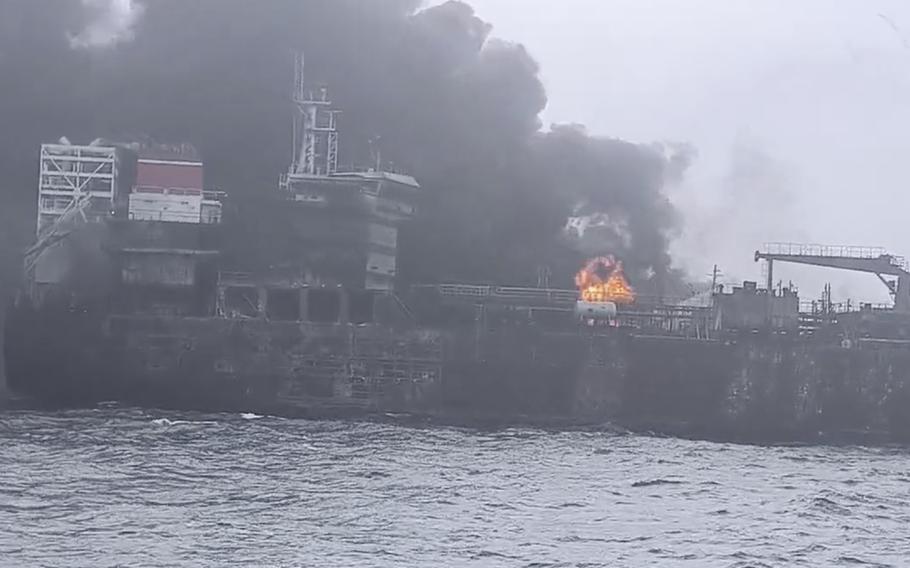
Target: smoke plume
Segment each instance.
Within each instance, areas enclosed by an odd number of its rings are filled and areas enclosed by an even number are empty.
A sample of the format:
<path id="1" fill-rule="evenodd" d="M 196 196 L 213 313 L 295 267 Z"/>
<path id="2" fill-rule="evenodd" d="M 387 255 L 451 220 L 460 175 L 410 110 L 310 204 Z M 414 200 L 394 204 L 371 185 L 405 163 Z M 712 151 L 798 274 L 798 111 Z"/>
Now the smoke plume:
<path id="1" fill-rule="evenodd" d="M 672 276 L 668 244 L 678 227 L 678 217 L 662 190 L 681 175 L 692 156 L 690 149 L 638 144 L 589 136 L 580 126 L 559 126 L 542 133 L 539 116 L 547 101 L 536 62 L 523 46 L 491 38 L 491 27 L 459 0 L 422 10 L 418 0 L 275 0 L 265 3 L 242 0 L 158 0 L 151 2 L 84 0 L 81 4 L 42 0 L 7 0 L 0 10 L 0 58 L 0 76 L 4 76 L 4 98 L 0 112 L 0 171 L 8 173 L 0 198 L 23 241 L 33 229 L 38 144 L 66 136 L 78 143 L 102 136 L 115 139 L 147 137 L 163 142 L 189 142 L 199 148 L 206 163 L 207 183 L 246 201 L 271 190 L 290 161 L 290 91 L 294 51 L 306 51 L 308 80 L 327 83 L 342 110 L 342 164 L 368 164 L 371 140 L 380 145 L 385 165 L 413 173 L 424 187 L 420 218 L 402 234 L 401 274 L 411 281 L 463 280 L 521 284 L 535 283 L 539 267 L 550 267 L 554 285 L 568 285 L 585 256 L 611 253 L 622 259 L 636 287 L 648 280 L 666 283 Z M 593 220 L 585 232 L 566 233 L 572 218 Z"/>
<path id="2" fill-rule="evenodd" d="M 87 16 L 87 23 L 83 30 L 76 35 L 70 37 L 70 43 L 75 48 L 86 48 L 107 47 L 131 39 L 134 25 L 141 15 L 143 10 L 141 6 L 132 0 L 81 0 Z"/>

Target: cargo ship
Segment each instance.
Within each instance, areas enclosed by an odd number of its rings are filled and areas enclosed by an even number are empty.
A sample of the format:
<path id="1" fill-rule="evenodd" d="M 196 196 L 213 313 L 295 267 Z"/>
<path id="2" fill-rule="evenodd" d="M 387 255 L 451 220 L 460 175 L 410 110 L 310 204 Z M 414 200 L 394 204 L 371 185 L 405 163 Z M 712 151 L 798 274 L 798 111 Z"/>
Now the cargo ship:
<path id="1" fill-rule="evenodd" d="M 3 344 L 9 388 L 45 405 L 90 406 L 106 400 L 153 408 L 251 412 L 310 417 L 405 415 L 456 423 L 603 425 L 701 438 L 764 441 L 872 438 L 883 440 L 910 440 L 910 274 L 902 260 L 879 249 L 769 245 L 755 257 L 768 266 L 764 288 L 752 281 L 728 290 L 714 284 L 704 297 L 674 300 L 637 295 L 623 273 L 621 261 L 605 254 L 580 267 L 572 290 L 452 283 L 401 287 L 397 276 L 399 228 L 416 215 L 421 188 L 415 177 L 379 168 L 339 171 L 337 113 L 325 88 L 311 89 L 304 84 L 301 64 L 294 84 L 294 160 L 274 190 L 243 203 L 204 185 L 204 164 L 192 147 L 93 142 L 82 146 L 65 141 L 41 146 L 36 241 L 23 255 L 23 282 L 6 315 Z M 829 297 L 804 306 L 794 288 L 773 284 L 774 262 L 792 262 L 877 273 L 895 297 L 894 306 L 836 306 Z"/>

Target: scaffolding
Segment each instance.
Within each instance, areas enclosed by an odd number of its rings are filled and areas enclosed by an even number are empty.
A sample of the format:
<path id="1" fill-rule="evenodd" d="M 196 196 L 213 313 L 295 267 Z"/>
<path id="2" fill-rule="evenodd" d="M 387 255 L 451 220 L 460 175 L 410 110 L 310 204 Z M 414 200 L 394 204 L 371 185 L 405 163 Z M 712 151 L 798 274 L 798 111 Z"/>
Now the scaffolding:
<path id="1" fill-rule="evenodd" d="M 38 211 L 35 235 L 42 236 L 66 213 L 86 198 L 90 199 L 93 208 L 102 208 L 108 211 L 113 208 L 117 182 L 117 151 L 114 147 L 72 145 L 66 144 L 43 144 L 40 153 L 40 170 L 38 194 Z"/>

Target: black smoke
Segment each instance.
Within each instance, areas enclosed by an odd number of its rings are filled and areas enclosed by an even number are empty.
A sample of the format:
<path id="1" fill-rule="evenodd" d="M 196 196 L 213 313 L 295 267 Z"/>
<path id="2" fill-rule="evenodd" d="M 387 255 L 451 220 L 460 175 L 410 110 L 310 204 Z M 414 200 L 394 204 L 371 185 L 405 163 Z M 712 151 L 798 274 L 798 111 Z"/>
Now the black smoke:
<path id="1" fill-rule="evenodd" d="M 17 247 L 26 242 L 33 229 L 38 144 L 65 136 L 82 143 L 101 136 L 117 139 L 150 137 L 161 142 L 190 142 L 200 149 L 207 166 L 207 182 L 243 200 L 271 191 L 290 160 L 290 90 L 294 52 L 306 52 L 308 78 L 329 84 L 337 104 L 343 108 L 341 162 L 365 164 L 370 158 L 370 140 L 379 145 L 385 163 L 414 174 L 423 185 L 422 215 L 403 233 L 401 271 L 411 281 L 461 280 L 521 284 L 535 283 L 539 266 L 550 267 L 553 285 L 569 286 L 584 257 L 610 252 L 623 260 L 636 286 L 665 285 L 674 277 L 667 247 L 679 221 L 662 190 L 686 169 L 689 150 L 591 137 L 578 126 L 561 126 L 542 134 L 539 116 L 547 101 L 536 62 L 523 46 L 491 38 L 491 26 L 477 17 L 470 6 L 457 0 L 424 10 L 417 0 L 158 0 L 145 2 L 128 32 L 85 46 L 85 28 L 98 18 L 98 3 L 52 0 L 4 0 L 0 5 L 0 157 L 2 217 Z M 582 235 L 565 229 L 572 217 L 595 220 Z"/>

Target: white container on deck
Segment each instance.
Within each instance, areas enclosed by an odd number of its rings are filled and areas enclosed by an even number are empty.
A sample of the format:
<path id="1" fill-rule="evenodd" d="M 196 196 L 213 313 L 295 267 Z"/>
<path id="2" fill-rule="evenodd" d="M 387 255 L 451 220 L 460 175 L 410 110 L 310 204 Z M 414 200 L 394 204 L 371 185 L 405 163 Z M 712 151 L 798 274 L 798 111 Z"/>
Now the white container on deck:
<path id="1" fill-rule="evenodd" d="M 617 308 L 615 302 L 591 302 L 580 300 L 576 302 L 575 312 L 577 317 L 586 319 L 603 320 L 607 320 L 615 318 L 617 313 Z"/>

